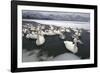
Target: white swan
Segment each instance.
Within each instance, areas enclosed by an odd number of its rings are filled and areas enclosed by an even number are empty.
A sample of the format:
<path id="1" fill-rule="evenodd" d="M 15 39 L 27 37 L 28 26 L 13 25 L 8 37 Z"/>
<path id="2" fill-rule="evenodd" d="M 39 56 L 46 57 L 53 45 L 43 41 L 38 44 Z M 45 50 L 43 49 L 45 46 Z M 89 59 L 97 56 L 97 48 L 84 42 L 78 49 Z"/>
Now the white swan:
<path id="1" fill-rule="evenodd" d="M 50 26 L 50 30 L 53 30 L 54 28 L 51 24 Z"/>
<path id="2" fill-rule="evenodd" d="M 26 38 L 30 38 L 30 34 L 28 34 L 27 33 Z"/>
<path id="3" fill-rule="evenodd" d="M 65 32 L 65 29 L 60 29 L 61 32 Z"/>
<path id="4" fill-rule="evenodd" d="M 37 36 L 36 45 L 40 45 L 44 44 L 45 40 L 43 33 L 41 31 L 43 30 L 39 30 Z"/>
<path id="5" fill-rule="evenodd" d="M 74 45 L 72 41 L 64 41 L 65 47 L 70 51 L 74 53 L 77 53 L 78 52 L 78 48 L 75 44 Z"/>
<path id="6" fill-rule="evenodd" d="M 82 34 L 82 30 L 80 30 L 78 36 L 81 36 Z"/>
<path id="7" fill-rule="evenodd" d="M 67 27 L 66 32 L 71 32 L 70 29 L 69 30 Z"/>
<path id="8" fill-rule="evenodd" d="M 27 29 L 24 29 L 22 30 L 24 34 L 25 33 L 29 30 Z"/>
<path id="9" fill-rule="evenodd" d="M 61 28 L 59 30 L 59 38 L 61 39 L 65 39 L 65 35 L 63 33 L 65 30 Z"/>
<path id="10" fill-rule="evenodd" d="M 30 30 L 34 31 L 35 29 L 36 31 L 35 27 L 31 26 Z"/>
<path id="11" fill-rule="evenodd" d="M 34 32 L 32 32 L 31 38 L 33 39 L 37 39 L 37 34 Z"/>
<path id="12" fill-rule="evenodd" d="M 36 45 L 40 45 L 44 44 L 45 40 L 45 39 L 43 35 L 38 35 L 38 37 L 36 41 Z"/>
<path id="13" fill-rule="evenodd" d="M 54 33 L 56 34 L 60 34 L 62 33 L 58 30 L 54 30 Z"/>

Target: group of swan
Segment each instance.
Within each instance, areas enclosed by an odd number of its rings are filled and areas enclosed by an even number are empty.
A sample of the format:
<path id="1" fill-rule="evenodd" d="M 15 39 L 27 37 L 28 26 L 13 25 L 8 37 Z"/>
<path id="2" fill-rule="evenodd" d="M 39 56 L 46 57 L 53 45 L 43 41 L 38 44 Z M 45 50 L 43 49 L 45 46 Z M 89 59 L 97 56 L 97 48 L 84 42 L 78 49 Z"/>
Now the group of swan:
<path id="1" fill-rule="evenodd" d="M 23 37 L 26 32 L 26 35 L 25 37 L 29 39 L 29 38 L 32 39 L 36 39 L 36 45 L 38 45 L 38 46 L 43 44 L 45 42 L 44 33 L 41 29 L 40 31 L 40 26 L 38 26 L 37 29 L 36 29 L 33 27 L 31 27 L 31 33 L 29 32 L 28 34 L 27 31 L 30 31 L 27 29 L 23 29 L 23 34 L 24 32 Z M 38 31 L 34 32 L 34 30 L 36 30 Z"/>
<path id="2" fill-rule="evenodd" d="M 59 38 L 64 39 L 65 39 L 66 36 L 61 32 L 66 32 L 64 31 L 69 32 L 71 33 L 70 29 L 64 29 L 54 30 L 54 27 L 52 26 L 51 25 L 49 30 L 42 31 L 42 30 L 43 29 L 46 27 L 42 27 L 42 28 L 41 30 L 41 28 L 39 25 L 36 30 L 38 31 L 36 32 L 28 33 L 26 36 L 26 38 L 36 39 L 36 45 L 39 45 L 37 46 L 44 44 L 45 42 L 44 34 L 45 35 L 49 35 L 47 36 L 52 35 L 59 35 Z M 75 36 L 73 40 L 74 41 L 66 41 L 68 40 L 64 41 L 65 47 L 69 50 L 74 53 L 77 53 L 78 51 L 77 43 L 80 41 L 80 42 L 82 41 L 78 40 Z M 74 30 L 75 34 L 77 37 L 81 36 L 81 32 L 77 31 L 79 30 Z M 26 33 L 27 29 L 26 30 L 25 28 L 24 33 Z M 32 30 L 35 30 L 35 28 L 32 28 Z M 74 42 L 74 43 L 73 44 L 73 42 Z"/>
<path id="3" fill-rule="evenodd" d="M 26 38 L 37 39 L 37 34 L 33 32 L 28 34 L 27 33 Z"/>

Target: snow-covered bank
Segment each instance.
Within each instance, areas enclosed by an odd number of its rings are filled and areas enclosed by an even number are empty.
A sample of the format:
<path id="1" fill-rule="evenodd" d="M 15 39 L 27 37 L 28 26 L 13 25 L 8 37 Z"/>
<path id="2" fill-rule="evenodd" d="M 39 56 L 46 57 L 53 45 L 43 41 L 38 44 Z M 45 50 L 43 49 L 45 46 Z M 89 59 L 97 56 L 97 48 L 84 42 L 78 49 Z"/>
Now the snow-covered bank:
<path id="1" fill-rule="evenodd" d="M 85 22 L 73 21 L 62 21 L 48 20 L 40 20 L 28 19 L 24 19 L 21 21 L 26 21 L 33 22 L 31 21 L 36 22 L 37 22 L 41 24 L 50 25 L 60 26 L 65 27 L 77 28 L 81 28 L 89 30 L 90 28 L 90 23 L 89 22 Z"/>

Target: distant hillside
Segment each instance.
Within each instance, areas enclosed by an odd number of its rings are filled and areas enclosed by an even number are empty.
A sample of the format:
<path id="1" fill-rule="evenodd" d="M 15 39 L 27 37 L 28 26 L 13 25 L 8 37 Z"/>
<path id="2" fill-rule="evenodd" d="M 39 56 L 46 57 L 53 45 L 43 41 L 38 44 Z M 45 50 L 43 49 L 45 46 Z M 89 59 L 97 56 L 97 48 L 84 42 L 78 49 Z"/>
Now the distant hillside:
<path id="1" fill-rule="evenodd" d="M 60 20 L 67 21 L 76 21 L 89 22 L 90 20 L 90 14 L 88 13 L 77 13 L 73 12 L 75 13 L 71 12 L 54 12 L 40 11 L 34 11 L 30 10 L 32 11 L 28 10 L 23 10 L 22 13 L 22 18 L 25 19 L 32 19 L 45 20 L 58 20 L 62 21 Z"/>

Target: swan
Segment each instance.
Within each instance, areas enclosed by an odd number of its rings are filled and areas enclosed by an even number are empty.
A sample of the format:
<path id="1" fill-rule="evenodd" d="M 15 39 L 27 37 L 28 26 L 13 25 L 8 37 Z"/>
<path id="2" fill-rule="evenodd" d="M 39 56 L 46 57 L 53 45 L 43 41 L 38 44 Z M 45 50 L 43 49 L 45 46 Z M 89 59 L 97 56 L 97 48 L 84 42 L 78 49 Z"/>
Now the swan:
<path id="1" fill-rule="evenodd" d="M 78 37 L 82 35 L 82 31 L 80 30 L 75 30 L 75 32 L 74 36 L 77 36 Z"/>
<path id="2" fill-rule="evenodd" d="M 78 36 L 81 36 L 82 34 L 82 30 L 80 30 Z"/>
<path id="3" fill-rule="evenodd" d="M 34 31 L 35 29 L 36 31 L 36 28 L 31 26 L 30 30 Z"/>
<path id="4" fill-rule="evenodd" d="M 54 30 L 54 33 L 56 34 L 60 34 L 62 33 L 58 30 Z"/>
<path id="5" fill-rule="evenodd" d="M 40 35 L 38 35 L 38 37 L 36 41 L 36 45 L 39 45 L 37 46 L 44 44 L 45 40 L 44 36 Z"/>
<path id="6" fill-rule="evenodd" d="M 50 26 L 50 30 L 53 30 L 54 28 L 51 24 Z"/>
<path id="7" fill-rule="evenodd" d="M 26 35 L 26 38 L 30 38 L 30 33 Z"/>
<path id="8" fill-rule="evenodd" d="M 39 30 L 41 31 L 38 31 L 36 43 L 36 45 L 39 45 L 37 46 L 44 44 L 45 43 L 45 39 L 43 34 L 40 32 L 43 30 Z"/>
<path id="9" fill-rule="evenodd" d="M 37 39 L 37 34 L 34 32 L 32 32 L 31 37 L 31 39 Z"/>
<path id="10" fill-rule="evenodd" d="M 74 45 L 72 41 L 64 41 L 65 47 L 70 51 L 74 53 L 77 53 L 78 52 L 78 48 L 75 44 Z"/>
<path id="11" fill-rule="evenodd" d="M 76 28 L 71 29 L 75 32 L 77 32 L 79 30 Z"/>
<path id="12" fill-rule="evenodd" d="M 61 32 L 65 32 L 65 29 L 60 29 Z"/>
<path id="13" fill-rule="evenodd" d="M 29 30 L 27 29 L 24 29 L 22 30 L 24 34 L 25 33 Z"/>
<path id="14" fill-rule="evenodd" d="M 46 35 L 56 35 L 54 32 L 54 27 L 51 25 L 48 31 L 47 29 L 46 32 L 45 31 Z"/>
<path id="15" fill-rule="evenodd" d="M 63 29 L 59 29 L 59 38 L 61 39 L 65 39 L 65 35 L 63 34 L 64 30 Z"/>
<path id="16" fill-rule="evenodd" d="M 45 29 L 45 26 L 41 26 L 41 29 Z"/>
<path id="17" fill-rule="evenodd" d="M 70 29 L 66 29 L 66 32 L 71 32 Z"/>

